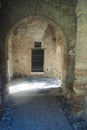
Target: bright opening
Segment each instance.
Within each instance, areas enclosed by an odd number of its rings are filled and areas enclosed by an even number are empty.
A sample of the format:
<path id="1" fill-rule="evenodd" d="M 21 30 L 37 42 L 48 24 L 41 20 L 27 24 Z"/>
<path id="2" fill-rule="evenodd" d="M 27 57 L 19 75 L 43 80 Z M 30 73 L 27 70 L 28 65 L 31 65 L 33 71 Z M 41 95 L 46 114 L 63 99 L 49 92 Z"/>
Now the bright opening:
<path id="1" fill-rule="evenodd" d="M 46 81 L 48 80 L 41 81 L 35 80 L 31 81 L 33 82 L 27 81 L 22 81 L 18 82 L 20 81 L 15 81 L 11 82 L 8 84 L 9 90 L 9 92 L 10 94 L 24 91 L 34 91 L 38 92 L 36 91 L 41 90 L 48 89 L 61 87 L 62 81 L 57 79 L 58 80 L 54 79 L 56 80 L 52 79 L 49 79 L 51 80 Z"/>

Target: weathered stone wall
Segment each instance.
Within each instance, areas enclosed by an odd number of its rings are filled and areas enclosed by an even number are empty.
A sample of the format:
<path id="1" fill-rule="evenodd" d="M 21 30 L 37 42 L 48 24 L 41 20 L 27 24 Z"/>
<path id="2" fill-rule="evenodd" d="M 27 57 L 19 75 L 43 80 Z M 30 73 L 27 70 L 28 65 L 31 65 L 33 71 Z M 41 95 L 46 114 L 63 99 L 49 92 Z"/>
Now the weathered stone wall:
<path id="1" fill-rule="evenodd" d="M 17 22 L 26 17 L 33 16 L 42 16 L 52 20 L 53 21 L 59 26 L 65 35 L 65 36 L 67 43 L 67 77 L 66 84 L 68 87 L 72 87 L 73 85 L 74 76 L 73 72 L 74 68 L 75 48 L 76 26 L 76 20 L 75 9 L 77 0 L 40 0 L 37 1 L 37 0 L 1 0 L 2 2 L 0 5 L 0 67 L 2 87 L 3 88 L 5 87 L 6 79 L 6 73 L 7 75 L 6 68 L 6 60 L 8 60 L 8 58 L 5 54 L 5 45 L 6 37 L 9 31 Z"/>
<path id="2" fill-rule="evenodd" d="M 62 80 L 64 79 L 66 66 L 65 60 L 66 54 L 65 55 L 66 47 L 66 41 L 62 32 L 56 25 L 56 24 L 51 21 L 52 20 L 45 19 L 42 17 L 28 17 L 17 24 L 12 31 L 7 41 L 8 47 L 8 75 L 10 74 L 11 77 L 19 75 L 22 76 L 44 76 L 57 77 Z M 42 73 L 38 72 L 32 72 L 31 65 L 32 67 L 32 49 L 35 49 L 34 44 L 35 41 L 37 41 L 41 42 L 41 48 L 44 49 L 44 62 L 43 67 L 44 69 Z M 13 71 L 13 76 L 12 74 Z M 36 49 L 38 49 L 37 47 Z M 12 66 L 14 67 L 11 67 Z"/>
<path id="3" fill-rule="evenodd" d="M 84 105 L 84 101 L 85 101 L 85 104 L 87 104 L 87 100 L 83 100 L 85 99 L 84 98 L 87 94 L 87 1 L 85 0 L 78 0 L 77 9 L 76 7 L 77 21 L 77 33 L 76 48 L 76 55 L 75 70 L 75 79 L 74 86 L 73 90 L 74 90 L 73 94 L 72 98 L 73 96 L 73 109 L 76 113 L 77 112 L 83 109 Z M 85 110 L 87 109 L 87 105 L 84 106 L 86 107 Z M 86 113 L 87 115 L 87 112 Z"/>

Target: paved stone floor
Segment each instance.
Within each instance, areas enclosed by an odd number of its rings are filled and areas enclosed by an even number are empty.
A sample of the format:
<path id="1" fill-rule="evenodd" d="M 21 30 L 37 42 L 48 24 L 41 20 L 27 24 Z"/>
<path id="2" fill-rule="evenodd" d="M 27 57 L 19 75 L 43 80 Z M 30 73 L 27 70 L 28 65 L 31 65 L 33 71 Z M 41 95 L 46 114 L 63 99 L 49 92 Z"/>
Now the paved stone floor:
<path id="1" fill-rule="evenodd" d="M 44 78 L 44 82 L 48 84 L 49 87 L 51 85 L 51 89 L 47 89 L 42 89 L 42 87 L 38 88 L 38 91 L 35 90 L 32 94 L 32 91 L 19 91 L 19 89 L 16 90 L 20 92 L 8 94 L 5 100 L 4 105 L 4 114 L 2 119 L 0 122 L 0 130 L 87 130 L 87 122 L 83 119 L 79 117 L 74 117 L 71 111 L 71 107 L 69 102 L 65 97 L 61 96 L 54 96 L 53 93 L 49 94 L 51 90 L 58 89 L 56 88 L 55 87 L 57 86 L 58 82 L 55 82 L 57 81 L 53 79 L 46 81 Z M 43 79 L 41 80 L 39 78 L 37 82 L 36 79 L 26 79 L 31 82 L 35 82 L 35 83 L 40 81 L 43 83 Z M 10 85 L 14 84 L 14 86 L 18 84 L 19 80 L 16 81 L 18 82 L 14 82 L 11 84 Z M 55 86 L 53 89 L 51 82 L 53 83 L 54 81 Z M 54 92 L 55 94 L 55 91 Z"/>
<path id="2" fill-rule="evenodd" d="M 23 96 L 21 93 L 21 95 L 17 94 L 13 99 L 13 103 L 15 104 L 15 109 L 13 113 L 12 111 L 12 116 L 10 120 L 8 119 L 8 123 L 7 124 L 3 124 L 1 130 L 72 130 L 72 129 L 67 119 L 64 115 L 61 109 L 59 108 L 58 103 L 54 96 L 48 96 L 44 94 L 40 95 L 29 96 L 28 93 L 26 96 L 23 92 Z M 13 121 L 9 122 L 11 120 Z"/>

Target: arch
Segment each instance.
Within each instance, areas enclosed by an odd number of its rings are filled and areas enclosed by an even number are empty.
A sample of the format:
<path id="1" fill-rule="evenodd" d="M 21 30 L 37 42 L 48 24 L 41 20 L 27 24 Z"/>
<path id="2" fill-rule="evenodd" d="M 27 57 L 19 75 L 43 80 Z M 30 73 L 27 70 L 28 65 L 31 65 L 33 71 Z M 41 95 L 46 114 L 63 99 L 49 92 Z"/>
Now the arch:
<path id="1" fill-rule="evenodd" d="M 11 80 L 11 78 L 13 78 L 14 75 L 19 74 L 20 76 L 22 74 L 26 76 L 37 76 L 40 75 L 40 76 L 57 77 L 62 80 L 62 86 L 65 86 L 65 79 L 66 79 L 66 55 L 67 55 L 67 46 L 65 37 L 61 29 L 58 26 L 56 23 L 49 19 L 40 16 L 31 16 L 31 17 L 24 18 L 23 20 L 19 21 L 18 23 L 16 23 L 16 25 L 14 25 L 14 27 L 9 32 L 6 39 L 6 55 L 7 55 L 7 77 L 8 77 L 8 80 Z M 34 41 L 40 41 L 42 43 L 42 47 L 46 53 L 44 54 L 44 73 L 33 73 L 31 72 L 31 62 L 29 66 L 29 61 L 31 61 L 30 51 L 28 49 L 30 49 L 31 50 L 34 46 Z M 29 57 L 26 56 L 26 55 L 23 55 L 24 56 L 24 58 L 22 57 L 24 61 L 22 62 L 22 61 L 20 62 L 20 60 L 16 58 L 18 58 L 18 51 L 16 55 L 15 52 L 16 50 L 14 48 L 17 48 L 17 49 L 21 47 L 23 47 L 25 49 L 25 52 L 24 51 L 21 52 L 21 55 L 24 52 L 25 53 L 27 51 Z M 23 70 L 23 68 L 20 69 L 18 66 L 20 66 L 20 64 L 22 64 L 22 67 L 25 63 L 22 63 L 26 61 L 24 59 L 26 59 L 28 62 L 26 63 L 28 67 L 26 67 L 26 65 L 23 67 L 26 68 L 26 70 Z M 16 64 L 16 61 L 20 62 L 19 65 L 18 64 Z M 27 58 L 30 58 L 30 60 L 28 61 L 28 59 Z M 20 73 L 20 72 L 24 72 L 24 73 Z M 48 60 L 47 60 L 47 57 L 48 57 Z M 19 56 L 20 59 L 21 57 Z M 30 66 L 30 68 L 28 68 Z"/>

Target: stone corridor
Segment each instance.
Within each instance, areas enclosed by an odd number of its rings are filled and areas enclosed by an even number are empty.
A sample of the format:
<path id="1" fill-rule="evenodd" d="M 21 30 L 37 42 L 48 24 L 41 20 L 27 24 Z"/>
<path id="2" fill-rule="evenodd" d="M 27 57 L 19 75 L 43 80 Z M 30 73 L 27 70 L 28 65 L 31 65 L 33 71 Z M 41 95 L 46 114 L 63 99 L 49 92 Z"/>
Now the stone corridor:
<path id="1" fill-rule="evenodd" d="M 87 130 L 87 0 L 31 0 L 0 0 L 0 130 L 59 130 L 68 130 L 72 129 L 77 130 Z M 60 79 L 62 83 L 59 86 L 59 88 L 53 88 L 54 82 L 49 82 L 47 87 L 51 85 L 51 89 L 46 89 L 45 91 L 46 85 L 43 90 L 40 84 L 35 83 L 32 87 L 36 84 L 37 88 L 40 86 L 38 90 L 34 87 L 35 91 L 27 91 L 23 92 L 24 86 L 20 92 L 14 94 L 13 87 L 7 97 L 8 89 L 7 85 L 12 79 L 21 77 L 24 78 L 29 77 L 54 77 Z M 27 83 L 20 86 L 24 85 L 27 90 Z M 19 91 L 19 87 L 14 90 Z"/>

